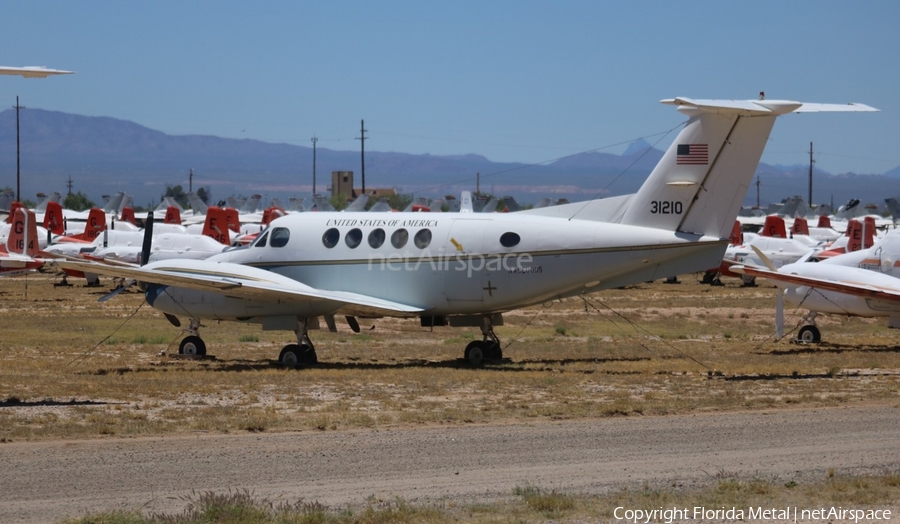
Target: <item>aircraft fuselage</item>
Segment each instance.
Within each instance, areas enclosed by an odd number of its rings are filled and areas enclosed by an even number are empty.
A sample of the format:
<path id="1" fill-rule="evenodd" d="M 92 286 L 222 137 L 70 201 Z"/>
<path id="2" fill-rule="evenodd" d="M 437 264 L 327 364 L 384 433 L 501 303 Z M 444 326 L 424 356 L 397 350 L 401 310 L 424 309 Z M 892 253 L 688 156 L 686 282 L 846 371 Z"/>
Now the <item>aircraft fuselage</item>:
<path id="1" fill-rule="evenodd" d="M 371 213 L 302 213 L 279 218 L 248 247 L 232 250 L 208 259 L 212 262 L 231 262 L 264 269 L 318 289 L 354 292 L 365 290 L 366 295 L 419 307 L 428 315 L 464 315 L 506 311 L 560 297 L 626 285 L 698 270 L 720 259 L 728 241 L 637 226 L 516 214 L 464 214 L 392 213 L 374 217 Z M 154 291 L 153 306 L 175 315 L 185 314 L 185 304 L 192 315 L 224 319 L 241 319 L 270 315 L 329 315 L 339 305 L 325 302 L 299 304 L 231 298 L 224 294 L 170 288 L 166 296 Z"/>

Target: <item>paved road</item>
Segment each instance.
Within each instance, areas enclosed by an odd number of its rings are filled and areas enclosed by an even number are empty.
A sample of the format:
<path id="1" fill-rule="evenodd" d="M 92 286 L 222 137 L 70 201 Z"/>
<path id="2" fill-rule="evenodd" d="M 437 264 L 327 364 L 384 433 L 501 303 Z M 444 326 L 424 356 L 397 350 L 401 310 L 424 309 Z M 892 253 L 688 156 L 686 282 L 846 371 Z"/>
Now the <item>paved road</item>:
<path id="1" fill-rule="evenodd" d="M 889 407 L 860 407 L 657 417 L 635 417 L 580 421 L 462 427 L 257 434 L 0 444 L 0 522 L 41 522 L 103 509 L 143 507 L 149 511 L 181 511 L 185 502 L 179 498 L 191 492 L 248 488 L 261 497 L 294 501 L 301 497 L 333 505 L 362 502 L 366 496 L 423 501 L 446 497 L 462 501 L 486 500 L 509 495 L 513 488 L 524 484 L 598 494 L 625 485 L 656 484 L 676 479 L 686 485 L 708 481 L 718 473 L 801 479 L 823 478 L 829 468 L 850 472 L 879 472 L 900 467 L 900 409 Z"/>

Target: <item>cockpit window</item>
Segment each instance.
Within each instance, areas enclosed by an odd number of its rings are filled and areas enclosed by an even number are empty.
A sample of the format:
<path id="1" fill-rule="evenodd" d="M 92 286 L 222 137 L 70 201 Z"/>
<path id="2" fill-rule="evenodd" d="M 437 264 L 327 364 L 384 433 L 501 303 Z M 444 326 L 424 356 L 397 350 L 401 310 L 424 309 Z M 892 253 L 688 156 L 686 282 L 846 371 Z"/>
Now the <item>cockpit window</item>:
<path id="1" fill-rule="evenodd" d="M 265 247 L 267 243 L 268 237 L 268 231 L 265 231 L 258 237 L 256 241 L 253 245 L 255 247 Z"/>
<path id="2" fill-rule="evenodd" d="M 274 248 L 283 247 L 287 244 L 290 237 L 290 230 L 287 228 L 278 227 L 280 228 L 274 228 L 271 233 L 270 245 Z"/>
<path id="3" fill-rule="evenodd" d="M 373 248 L 379 248 L 384 243 L 386 236 L 385 232 L 382 228 L 377 228 L 370 232 L 368 236 L 368 241 L 369 245 Z"/>
<path id="4" fill-rule="evenodd" d="M 331 248 L 335 247 L 339 240 L 340 236 L 338 229 L 334 228 L 330 228 L 323 234 L 322 241 L 326 248 Z"/>
<path id="5" fill-rule="evenodd" d="M 345 237 L 345 242 L 349 248 L 354 248 L 358 247 L 362 240 L 362 233 L 360 229 L 354 228 L 347 233 Z"/>

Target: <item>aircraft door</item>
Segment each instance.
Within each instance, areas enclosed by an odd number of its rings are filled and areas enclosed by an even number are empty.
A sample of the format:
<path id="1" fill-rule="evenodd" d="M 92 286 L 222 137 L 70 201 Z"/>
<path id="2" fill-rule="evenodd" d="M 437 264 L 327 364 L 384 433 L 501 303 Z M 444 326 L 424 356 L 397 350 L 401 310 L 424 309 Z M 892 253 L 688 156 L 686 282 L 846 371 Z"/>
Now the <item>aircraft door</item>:
<path id="1" fill-rule="evenodd" d="M 444 254 L 450 258 L 441 265 L 445 275 L 445 294 L 448 301 L 483 301 L 487 278 L 486 260 L 483 255 L 483 238 L 486 226 L 488 221 L 476 219 L 458 219 L 453 221 L 447 242 L 447 247 Z"/>

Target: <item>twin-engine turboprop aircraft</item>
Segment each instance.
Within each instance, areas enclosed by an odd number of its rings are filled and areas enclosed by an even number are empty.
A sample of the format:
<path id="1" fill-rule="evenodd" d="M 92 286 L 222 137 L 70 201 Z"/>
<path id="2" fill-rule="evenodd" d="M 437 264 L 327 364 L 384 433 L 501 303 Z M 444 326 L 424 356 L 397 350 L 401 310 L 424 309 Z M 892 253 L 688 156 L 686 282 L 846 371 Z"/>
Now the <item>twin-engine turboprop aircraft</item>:
<path id="1" fill-rule="evenodd" d="M 279 358 L 287 366 L 318 361 L 308 330 L 323 317 L 332 329 L 335 315 L 346 315 L 352 328 L 359 329 L 355 317 L 419 317 L 423 325 L 479 326 L 483 336 L 467 345 L 464 356 L 476 366 L 485 358 L 500 358 L 503 350 L 493 328 L 501 323 L 503 312 L 551 300 L 710 268 L 720 263 L 736 217 L 777 116 L 793 112 L 848 111 L 877 111 L 865 105 L 806 104 L 801 102 L 766 100 L 734 101 L 679 98 L 662 101 L 690 117 L 637 194 L 505 214 L 444 213 L 440 214 L 400 213 L 374 217 L 369 213 L 301 213 L 277 218 L 250 245 L 202 260 L 166 260 L 135 268 L 111 267 L 85 262 L 58 262 L 65 268 L 133 279 L 142 284 L 148 302 L 178 327 L 178 316 L 189 319 L 188 335 L 181 343 L 180 352 L 204 354 L 207 349 L 199 334 L 200 318 L 261 323 L 263 330 L 293 330 L 298 342 L 284 347 Z"/>

